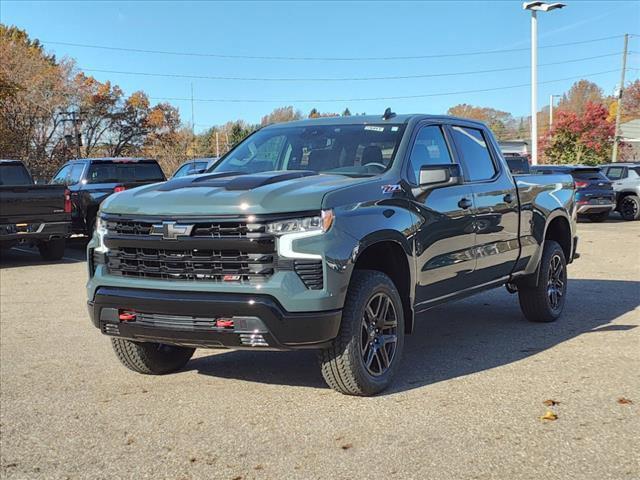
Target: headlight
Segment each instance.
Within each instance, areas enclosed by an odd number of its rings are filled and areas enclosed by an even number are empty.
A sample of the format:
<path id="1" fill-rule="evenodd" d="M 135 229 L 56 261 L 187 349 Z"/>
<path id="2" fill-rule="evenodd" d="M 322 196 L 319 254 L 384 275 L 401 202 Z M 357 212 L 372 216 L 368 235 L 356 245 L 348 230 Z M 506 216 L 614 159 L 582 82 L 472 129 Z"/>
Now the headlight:
<path id="1" fill-rule="evenodd" d="M 288 234 L 304 232 L 325 232 L 329 230 L 333 222 L 334 215 L 332 210 L 323 210 L 319 216 L 308 217 L 284 220 L 271 223 L 266 225 L 266 231 L 279 236 Z"/>

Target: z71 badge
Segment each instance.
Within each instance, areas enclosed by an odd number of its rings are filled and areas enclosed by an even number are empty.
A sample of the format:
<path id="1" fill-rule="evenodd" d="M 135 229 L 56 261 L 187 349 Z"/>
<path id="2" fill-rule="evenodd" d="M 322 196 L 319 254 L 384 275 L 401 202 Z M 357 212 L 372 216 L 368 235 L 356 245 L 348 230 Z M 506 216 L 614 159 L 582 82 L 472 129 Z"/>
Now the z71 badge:
<path id="1" fill-rule="evenodd" d="M 385 194 L 391 194 L 395 192 L 397 192 L 401 190 L 401 186 L 398 184 L 395 184 L 391 185 L 384 185 L 380 188 L 382 188 L 382 193 Z"/>

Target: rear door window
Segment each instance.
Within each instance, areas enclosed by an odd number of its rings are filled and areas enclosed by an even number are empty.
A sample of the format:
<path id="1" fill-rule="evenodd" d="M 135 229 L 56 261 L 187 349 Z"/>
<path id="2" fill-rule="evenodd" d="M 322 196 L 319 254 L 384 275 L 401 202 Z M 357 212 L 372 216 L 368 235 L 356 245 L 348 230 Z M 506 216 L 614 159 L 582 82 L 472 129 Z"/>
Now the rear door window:
<path id="1" fill-rule="evenodd" d="M 472 128 L 457 126 L 453 126 L 451 130 L 454 141 L 458 151 L 461 155 L 461 159 L 466 170 L 467 180 L 472 182 L 479 181 L 488 180 L 496 176 L 497 170 L 493 161 L 485 138 L 481 130 Z"/>
<path id="2" fill-rule="evenodd" d="M 85 165 L 84 163 L 78 163 L 72 165 L 70 171 L 68 179 L 68 185 L 75 185 L 81 181 L 82 175 Z"/>

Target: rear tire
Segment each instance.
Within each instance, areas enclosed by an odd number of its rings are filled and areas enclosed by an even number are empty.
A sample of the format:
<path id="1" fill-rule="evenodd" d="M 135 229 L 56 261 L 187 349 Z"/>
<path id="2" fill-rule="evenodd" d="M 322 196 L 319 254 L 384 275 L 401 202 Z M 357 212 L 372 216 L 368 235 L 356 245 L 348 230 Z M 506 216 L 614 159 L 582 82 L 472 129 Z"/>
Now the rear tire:
<path id="1" fill-rule="evenodd" d="M 618 209 L 623 219 L 629 221 L 638 220 L 640 217 L 640 198 L 634 195 L 627 195 L 621 199 L 619 204 Z"/>
<path id="2" fill-rule="evenodd" d="M 59 260 L 63 257 L 65 249 L 66 241 L 64 238 L 56 238 L 48 241 L 42 242 L 38 244 L 38 248 L 42 259 L 49 261 Z"/>
<path id="3" fill-rule="evenodd" d="M 111 343 L 118 359 L 124 366 L 136 372 L 149 375 L 159 375 L 176 372 L 185 366 L 192 356 L 195 350 L 191 348 L 154 343 L 149 343 L 135 342 L 130 340 L 118 338 L 112 338 Z"/>
<path id="4" fill-rule="evenodd" d="M 368 396 L 376 394 L 389 386 L 399 366 L 404 344 L 404 318 L 401 299 L 396 287 L 390 278 L 382 272 L 366 270 L 355 270 L 352 276 L 344 306 L 340 330 L 330 347 L 321 352 L 320 357 L 322 374 L 327 384 L 336 391 L 347 395 Z"/>
<path id="5" fill-rule="evenodd" d="M 609 217 L 609 211 L 605 212 L 589 214 L 588 213 L 587 217 L 590 221 L 596 223 L 600 223 L 606 221 Z"/>
<path id="6" fill-rule="evenodd" d="M 536 322 L 552 322 L 558 319 L 564 309 L 567 287 L 567 276 L 566 261 L 563 250 L 557 242 L 548 239 L 544 245 L 539 271 L 538 285 L 532 287 L 520 286 L 518 290 L 519 301 L 522 312 L 529 321 Z"/>

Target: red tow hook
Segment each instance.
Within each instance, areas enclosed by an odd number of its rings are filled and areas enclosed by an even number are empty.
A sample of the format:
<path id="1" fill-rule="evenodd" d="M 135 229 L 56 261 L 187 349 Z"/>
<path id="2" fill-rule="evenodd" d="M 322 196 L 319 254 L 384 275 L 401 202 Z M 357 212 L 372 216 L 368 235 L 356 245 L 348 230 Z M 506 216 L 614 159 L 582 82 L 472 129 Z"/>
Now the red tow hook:
<path id="1" fill-rule="evenodd" d="M 233 328 L 234 326 L 234 322 L 232 319 L 224 318 L 220 318 L 216 320 L 216 327 L 219 328 Z"/>
<path id="2" fill-rule="evenodd" d="M 128 322 L 137 320 L 136 319 L 136 314 L 135 312 L 127 311 L 120 311 L 119 316 L 119 320 L 123 322 Z"/>

